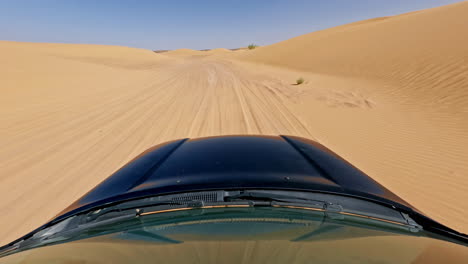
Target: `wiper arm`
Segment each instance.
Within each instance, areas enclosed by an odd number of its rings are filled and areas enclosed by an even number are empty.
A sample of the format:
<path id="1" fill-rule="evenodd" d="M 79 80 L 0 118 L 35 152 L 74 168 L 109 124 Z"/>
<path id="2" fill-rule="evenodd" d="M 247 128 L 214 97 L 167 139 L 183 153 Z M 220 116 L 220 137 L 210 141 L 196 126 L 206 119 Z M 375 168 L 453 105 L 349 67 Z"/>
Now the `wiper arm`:
<path id="1" fill-rule="evenodd" d="M 166 205 L 170 206 L 185 205 L 189 205 L 197 201 L 179 201 L 168 200 L 164 201 L 149 202 L 131 203 L 124 203 L 100 209 L 95 210 L 87 214 L 83 221 L 90 222 L 94 221 L 103 216 L 107 214 L 114 213 L 128 212 L 128 210 L 134 210 L 135 214 L 137 215 L 141 213 L 141 209 L 140 208 L 148 206 L 154 207 L 155 206 L 162 206 Z"/>
<path id="2" fill-rule="evenodd" d="M 343 219 L 343 215 L 339 214 L 343 211 L 343 207 L 340 204 L 318 199 L 310 199 L 303 197 L 299 197 L 292 195 L 288 195 L 287 192 L 278 193 L 274 191 L 249 191 L 240 191 L 228 192 L 228 194 L 225 198 L 225 200 L 234 202 L 241 200 L 245 200 L 253 203 L 253 206 L 259 206 L 263 205 L 275 207 L 282 207 L 318 211 L 323 212 L 325 216 L 331 219 Z"/>
<path id="3" fill-rule="evenodd" d="M 154 208 L 162 206 L 175 207 L 179 206 L 184 207 L 196 208 L 205 206 L 207 204 L 217 204 L 238 202 L 242 201 L 242 203 L 248 202 L 250 206 L 270 206 L 274 203 L 304 205 L 317 208 L 322 208 L 332 204 L 324 201 L 304 198 L 296 197 L 290 195 L 280 194 L 270 192 L 256 191 L 222 191 L 218 193 L 219 197 L 215 200 L 206 200 L 202 198 L 172 195 L 168 197 L 160 196 L 161 197 L 146 198 L 141 200 L 129 201 L 103 208 L 94 210 L 87 213 L 82 221 L 89 222 L 95 221 L 106 216 L 111 217 L 118 215 L 125 212 L 128 213 L 131 209 L 137 215 Z M 181 197 L 184 199 L 177 199 Z"/>
<path id="4" fill-rule="evenodd" d="M 342 219 L 348 216 L 352 216 L 380 221 L 407 226 L 414 232 L 417 232 L 423 228 L 415 222 L 406 214 L 396 208 L 390 208 L 374 202 L 340 195 L 317 193 L 308 193 L 291 191 L 259 190 L 245 190 L 228 192 L 225 199 L 232 201 L 239 200 L 244 200 L 265 202 L 269 202 L 271 206 L 299 208 L 319 211 L 323 211 L 328 218 L 333 219 Z"/>
<path id="5" fill-rule="evenodd" d="M 266 205 L 272 205 L 280 203 L 285 204 L 307 205 L 307 206 L 319 208 L 325 208 L 329 203 L 325 201 L 319 200 L 296 197 L 282 194 L 270 193 L 266 192 L 248 191 L 233 191 L 229 192 L 226 192 L 225 201 L 234 202 L 239 200 L 243 200 L 252 201 L 254 206 L 263 204 L 260 202 L 266 202 Z"/>

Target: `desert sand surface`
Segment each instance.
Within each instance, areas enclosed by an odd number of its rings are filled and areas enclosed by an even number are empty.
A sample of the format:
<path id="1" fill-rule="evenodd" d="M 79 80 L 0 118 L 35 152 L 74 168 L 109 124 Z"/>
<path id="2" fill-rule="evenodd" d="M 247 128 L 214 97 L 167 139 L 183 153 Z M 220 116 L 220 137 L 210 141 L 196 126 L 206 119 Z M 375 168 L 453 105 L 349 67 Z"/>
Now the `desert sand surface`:
<path id="1" fill-rule="evenodd" d="M 178 138 L 238 134 L 296 135 L 314 139 L 333 150 L 429 216 L 461 232 L 468 232 L 468 57 L 468 35 L 462 34 L 468 26 L 468 2 L 396 16 L 358 22 L 308 34 L 279 43 L 251 50 L 232 51 L 224 49 L 197 51 L 185 49 L 158 53 L 146 50 L 115 46 L 0 42 L 0 244 L 5 244 L 43 224 L 145 149 L 162 142 Z M 294 85 L 298 77 L 303 77 L 306 83 Z"/>

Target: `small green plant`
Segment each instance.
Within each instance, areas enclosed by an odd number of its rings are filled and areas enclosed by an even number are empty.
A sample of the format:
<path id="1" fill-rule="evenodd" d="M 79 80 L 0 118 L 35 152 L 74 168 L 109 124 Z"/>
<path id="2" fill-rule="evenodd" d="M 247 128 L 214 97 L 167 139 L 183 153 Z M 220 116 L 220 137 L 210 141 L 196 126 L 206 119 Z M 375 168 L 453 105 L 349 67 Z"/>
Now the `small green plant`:
<path id="1" fill-rule="evenodd" d="M 248 49 L 250 50 L 254 49 L 258 47 L 258 45 L 256 45 L 252 43 L 253 44 L 248 45 Z"/>
<path id="2" fill-rule="evenodd" d="M 305 81 L 302 77 L 296 80 L 296 85 L 301 85 L 299 84 L 305 83 L 303 82 Z"/>

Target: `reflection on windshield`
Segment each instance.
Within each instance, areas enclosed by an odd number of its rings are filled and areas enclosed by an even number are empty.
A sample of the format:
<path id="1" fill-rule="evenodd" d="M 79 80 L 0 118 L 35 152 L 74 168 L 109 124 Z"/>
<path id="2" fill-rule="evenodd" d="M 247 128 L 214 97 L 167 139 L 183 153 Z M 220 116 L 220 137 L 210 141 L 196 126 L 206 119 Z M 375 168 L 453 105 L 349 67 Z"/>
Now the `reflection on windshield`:
<path id="1" fill-rule="evenodd" d="M 319 212 L 269 207 L 270 208 L 233 208 L 198 210 L 151 215 L 134 219 L 124 225 L 120 224 L 117 232 L 114 225 L 84 232 L 89 237 L 71 242 L 29 250 L 3 258 L 0 262 L 13 263 L 20 261 L 39 263 L 67 263 L 71 262 L 114 263 L 153 263 L 157 260 L 161 260 L 165 263 L 309 263 L 313 262 L 326 263 L 421 263 L 435 250 L 445 254 L 447 258 L 453 255 L 452 263 L 461 262 L 464 257 L 468 257 L 466 247 L 425 237 L 423 233 L 413 236 L 411 232 L 398 225 L 350 216 L 337 220 L 329 220 L 324 217 L 323 212 Z"/>

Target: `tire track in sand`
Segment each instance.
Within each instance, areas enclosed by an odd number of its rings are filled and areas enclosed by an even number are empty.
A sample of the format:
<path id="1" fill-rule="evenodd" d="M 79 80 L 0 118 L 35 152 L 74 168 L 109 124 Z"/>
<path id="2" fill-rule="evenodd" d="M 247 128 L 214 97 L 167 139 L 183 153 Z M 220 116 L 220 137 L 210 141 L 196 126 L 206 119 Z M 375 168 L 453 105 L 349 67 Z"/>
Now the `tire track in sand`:
<path id="1" fill-rule="evenodd" d="M 4 129 L 5 137 L 0 137 L 0 176 L 0 192 L 9 193 L 0 204 L 0 245 L 9 242 L 41 225 L 111 174 L 129 160 L 149 147 L 162 142 L 179 138 L 237 134 L 269 134 L 310 135 L 306 125 L 302 124 L 286 106 L 289 99 L 279 93 L 270 93 L 264 83 L 273 83 L 266 76 L 260 77 L 245 69 L 225 61 L 207 58 L 190 58 L 171 62 L 166 67 L 134 69 L 147 79 L 132 79 L 126 83 L 104 85 L 76 91 L 76 97 L 71 100 L 60 98 L 45 99 L 37 104 L 21 106 L 21 114 L 15 117 L 9 116 L 0 117 L 0 122 L 5 121 L 10 125 Z"/>

